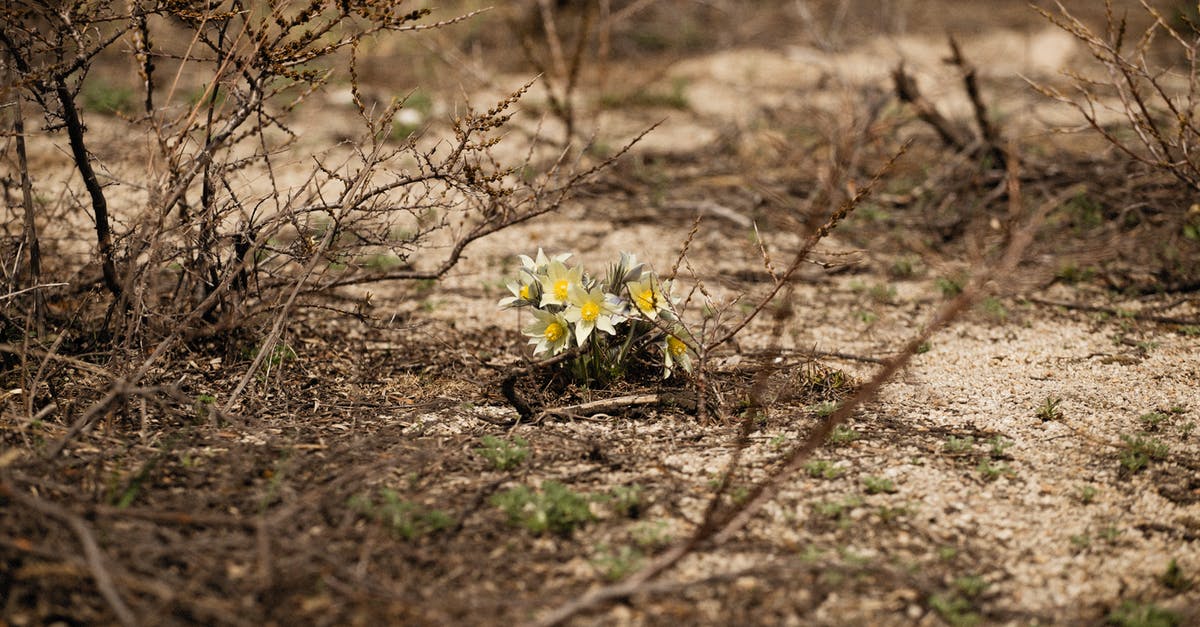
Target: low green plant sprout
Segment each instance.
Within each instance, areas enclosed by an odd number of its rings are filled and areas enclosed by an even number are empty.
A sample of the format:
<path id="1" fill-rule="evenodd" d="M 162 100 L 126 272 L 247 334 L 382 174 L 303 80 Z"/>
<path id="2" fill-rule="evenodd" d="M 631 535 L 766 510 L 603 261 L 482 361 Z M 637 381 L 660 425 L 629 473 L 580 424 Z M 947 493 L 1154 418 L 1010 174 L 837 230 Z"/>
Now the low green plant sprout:
<path id="1" fill-rule="evenodd" d="M 960 437 L 953 435 L 949 435 L 946 439 L 943 445 L 943 451 L 947 453 L 956 455 L 966 453 L 972 450 L 975 442 L 974 437 L 969 435 L 964 437 Z"/>
<path id="2" fill-rule="evenodd" d="M 494 495 L 491 500 L 492 504 L 505 512 L 511 525 L 523 528 L 531 533 L 540 535 L 548 532 L 567 537 L 577 528 L 595 519 L 589 506 L 592 500 L 588 495 L 577 493 L 555 481 L 544 481 L 538 491 L 522 485 Z"/>
<path id="3" fill-rule="evenodd" d="M 1158 411 L 1153 411 L 1141 415 L 1138 419 L 1141 424 L 1143 429 L 1147 431 L 1156 431 L 1169 422 L 1171 416 L 1166 413 Z"/>
<path id="4" fill-rule="evenodd" d="M 997 434 L 988 440 L 990 447 L 989 455 L 994 459 L 1002 459 L 1007 457 L 1007 452 L 1015 443 Z"/>
<path id="5" fill-rule="evenodd" d="M 672 282 L 661 278 L 632 254 L 623 252 L 604 277 L 592 277 L 580 266 L 566 266 L 569 253 L 549 257 L 539 248 L 535 259 L 521 254 L 522 268 L 518 279 L 506 285 L 511 295 L 499 301 L 500 308 L 528 308 L 535 319 L 521 330 L 534 348 L 534 356 L 553 356 L 575 348 L 579 353 L 570 363 L 576 381 L 585 384 L 603 384 L 621 377 L 630 363 L 656 351 L 665 379 L 680 370 L 690 374 L 695 367 L 697 344 L 675 311 L 678 299 L 672 295 Z"/>
<path id="6" fill-rule="evenodd" d="M 894 482 L 890 479 L 873 476 L 866 476 L 862 478 L 864 489 L 868 494 L 891 493 L 897 492 Z"/>
<path id="7" fill-rule="evenodd" d="M 208 394 L 201 394 L 196 396 L 194 406 L 196 416 L 198 420 L 203 420 L 209 417 L 212 409 L 216 402 L 215 396 Z"/>
<path id="8" fill-rule="evenodd" d="M 819 403 L 813 407 L 813 412 L 820 418 L 825 418 L 831 415 L 836 411 L 838 404 L 832 401 L 826 401 Z"/>
<path id="9" fill-rule="evenodd" d="M 643 553 L 636 547 L 624 545 L 614 549 L 601 545 L 592 563 L 603 576 L 610 581 L 619 581 L 627 575 L 640 569 L 644 559 Z"/>
<path id="10" fill-rule="evenodd" d="M 839 446 L 847 444 L 860 438 L 861 434 L 852 428 L 844 425 L 836 425 L 830 434 L 828 439 L 829 443 Z"/>
<path id="11" fill-rule="evenodd" d="M 812 509 L 815 514 L 823 518 L 828 518 L 837 520 L 840 524 L 844 524 L 848 523 L 848 515 L 849 511 L 862 505 L 864 500 L 857 496 L 848 496 L 841 500 L 819 501 L 812 504 Z"/>
<path id="12" fill-rule="evenodd" d="M 960 593 L 969 598 L 974 598 L 978 597 L 984 593 L 990 585 L 983 577 L 976 575 L 968 575 L 959 577 L 954 580 L 954 586 Z"/>
<path id="13" fill-rule="evenodd" d="M 982 617 L 974 611 L 974 607 L 970 601 L 955 593 L 949 591 L 948 593 L 934 594 L 929 599 L 929 607 L 935 612 L 947 623 L 953 627 L 974 627 L 982 622 Z"/>
<path id="14" fill-rule="evenodd" d="M 350 508 L 388 528 L 393 535 L 408 541 L 449 528 L 455 523 L 447 513 L 440 510 L 430 510 L 404 499 L 394 490 L 383 487 L 373 497 L 369 492 L 356 495 L 347 503 Z"/>
<path id="15" fill-rule="evenodd" d="M 637 518 L 641 513 L 643 506 L 644 487 L 638 483 L 627 486 L 615 486 L 610 493 L 612 509 L 619 515 L 631 518 Z"/>
<path id="16" fill-rule="evenodd" d="M 981 302 L 979 306 L 982 311 L 990 318 L 998 322 L 1004 322 L 1008 316 L 1008 311 L 1001 300 L 995 297 L 988 297 Z"/>
<path id="17" fill-rule="evenodd" d="M 1181 617 L 1174 612 L 1160 607 L 1153 603 L 1128 600 L 1122 602 L 1120 606 L 1112 611 L 1107 617 L 1106 623 L 1118 627 L 1175 627 L 1183 624 Z"/>
<path id="18" fill-rule="evenodd" d="M 944 298 L 948 299 L 958 296 L 964 289 L 966 281 L 964 276 L 959 275 L 945 277 L 940 277 L 936 279 L 935 283 Z"/>
<path id="19" fill-rule="evenodd" d="M 814 478 L 833 479 L 843 474 L 845 470 L 835 465 L 835 463 L 828 460 L 811 460 L 804 465 L 804 470 L 810 477 Z"/>
<path id="20" fill-rule="evenodd" d="M 506 440 L 490 435 L 485 435 L 480 440 L 481 446 L 475 449 L 478 454 L 489 462 L 494 470 L 509 470 L 515 468 L 525 461 L 529 453 L 528 441 L 516 435 L 510 440 Z"/>
<path id="21" fill-rule="evenodd" d="M 671 542 L 671 535 L 667 523 L 660 521 L 653 522 L 643 522 L 634 526 L 630 532 L 630 537 L 636 545 L 644 549 L 654 549 L 666 546 Z"/>
<path id="22" fill-rule="evenodd" d="M 1062 418 L 1061 403 L 1061 398 L 1051 396 L 1047 396 L 1043 402 L 1036 411 L 1035 416 L 1044 422 L 1054 421 Z"/>
<path id="23" fill-rule="evenodd" d="M 1010 477 L 1015 477 L 1016 473 L 1007 464 L 1001 463 L 995 463 L 990 459 L 982 459 L 976 468 L 984 480 L 989 481 L 993 481 L 1002 476 Z"/>
<path id="24" fill-rule="evenodd" d="M 1176 559 L 1172 558 L 1168 564 L 1166 570 L 1159 578 L 1160 583 L 1165 587 L 1176 592 L 1183 592 L 1189 590 L 1193 585 L 1192 580 L 1184 574 Z"/>
<path id="25" fill-rule="evenodd" d="M 1156 439 L 1141 435 L 1133 436 L 1122 434 L 1120 439 L 1124 442 L 1124 447 L 1121 452 L 1119 458 L 1122 469 L 1130 473 L 1136 473 L 1147 467 L 1152 460 L 1161 460 L 1166 458 L 1169 452 L 1167 445 Z"/>

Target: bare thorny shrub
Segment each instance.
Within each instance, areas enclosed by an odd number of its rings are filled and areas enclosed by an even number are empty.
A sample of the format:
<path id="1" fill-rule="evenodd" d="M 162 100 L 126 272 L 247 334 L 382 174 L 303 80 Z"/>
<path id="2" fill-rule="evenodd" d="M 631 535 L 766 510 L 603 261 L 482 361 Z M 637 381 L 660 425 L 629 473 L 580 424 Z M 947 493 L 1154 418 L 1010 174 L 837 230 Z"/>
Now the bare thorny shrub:
<path id="1" fill-rule="evenodd" d="M 1193 191 L 1200 191 L 1200 155 L 1196 152 L 1200 133 L 1196 120 L 1200 99 L 1197 71 L 1197 52 L 1200 47 L 1200 31 L 1189 24 L 1175 25 L 1158 10 L 1143 0 L 1142 6 L 1152 19 L 1151 25 L 1134 41 L 1127 29 L 1127 16 L 1117 16 L 1110 0 L 1106 4 L 1106 23 L 1103 30 L 1094 29 L 1075 17 L 1061 3 L 1057 3 L 1058 13 L 1037 9 L 1050 21 L 1084 44 L 1103 69 L 1103 74 L 1068 73 L 1075 86 L 1073 95 L 1049 86 L 1035 85 L 1043 94 L 1074 107 L 1089 127 L 1130 158 L 1174 177 Z M 1177 70 L 1167 70 L 1155 58 L 1155 47 L 1162 38 L 1184 64 Z M 1109 113 L 1115 113 L 1123 119 L 1120 126 L 1112 123 Z"/>
<path id="2" fill-rule="evenodd" d="M 11 281 L 3 312 L 7 341 L 25 338 L 5 350 L 39 364 L 71 343 L 104 356 L 130 356 L 107 364 L 109 377 L 133 387 L 180 343 L 232 331 L 269 328 L 257 346 L 253 363 L 223 408 L 231 409 L 263 362 L 278 356 L 289 315 L 303 307 L 320 307 L 361 318 L 369 311 L 370 293 L 355 287 L 386 280 L 434 280 L 453 268 L 471 241 L 556 209 L 574 186 L 593 172 L 561 155 L 536 176 L 523 175 L 528 164 L 505 167 L 491 153 L 526 84 L 484 112 L 470 108 L 452 120 L 452 140 L 421 143 L 388 137 L 403 98 L 376 110 L 360 98 L 354 60 L 359 46 L 377 37 L 444 26 L 472 17 L 468 14 L 435 23 L 423 21 L 430 11 L 398 2 L 333 0 L 251 2 L 230 0 L 203 4 L 168 1 L 46 4 L 28 1 L 6 3 L 1 14 L 5 100 L 11 121 L 4 192 L 22 230 L 16 255 L 4 262 Z M 141 83 L 140 106 L 121 117 L 139 153 L 116 160 L 91 144 L 80 90 L 104 54 L 130 51 Z M 289 122 L 316 92 L 335 80 L 348 81 L 361 123 L 361 136 L 343 145 L 309 148 Z M 67 155 L 79 176 L 60 196 L 38 184 L 50 177 L 32 167 L 24 145 L 35 118 Z M 44 250 L 74 260 L 65 242 L 91 223 L 95 232 L 84 263 L 46 263 Z M 18 385 L 37 393 L 41 369 L 29 366 Z M 43 306 L 46 297 L 86 304 L 65 312 Z M 198 84 L 190 97 L 182 95 L 187 84 Z"/>

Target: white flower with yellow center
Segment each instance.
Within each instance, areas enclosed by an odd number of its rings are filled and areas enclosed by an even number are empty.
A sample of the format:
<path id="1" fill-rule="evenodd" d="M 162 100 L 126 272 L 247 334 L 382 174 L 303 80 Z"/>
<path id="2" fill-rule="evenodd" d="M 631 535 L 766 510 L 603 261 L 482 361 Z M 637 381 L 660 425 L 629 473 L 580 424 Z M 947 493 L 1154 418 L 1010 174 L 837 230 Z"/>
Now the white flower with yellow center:
<path id="1" fill-rule="evenodd" d="M 654 273 L 646 273 L 640 278 L 626 283 L 626 289 L 635 313 L 645 317 L 650 320 L 655 320 L 661 312 L 669 312 L 673 303 L 670 299 L 670 282 L 661 282 Z"/>
<path id="2" fill-rule="evenodd" d="M 616 335 L 615 324 L 623 320 L 618 313 L 611 294 L 606 294 L 600 286 L 589 290 L 578 284 L 572 284 L 569 289 L 567 310 L 563 314 L 564 318 L 575 325 L 575 334 L 578 345 L 582 346 L 594 329 L 598 328 L 611 335 Z"/>
<path id="3" fill-rule="evenodd" d="M 554 258 L 547 264 L 545 274 L 539 277 L 542 294 L 539 307 L 545 307 L 550 305 L 565 306 L 568 300 L 571 286 L 581 284 L 582 278 L 582 267 L 567 268 L 561 260 Z"/>
<path id="4" fill-rule="evenodd" d="M 534 322 L 522 330 L 525 335 L 530 337 L 529 343 L 535 346 L 534 352 L 535 356 L 545 353 L 555 355 L 566 349 L 571 339 L 570 323 L 564 318 L 562 314 L 552 313 L 534 309 L 532 312 L 535 318 Z"/>
<path id="5" fill-rule="evenodd" d="M 691 338 L 683 328 L 678 328 L 666 335 L 661 345 L 664 357 L 664 378 L 669 378 L 675 365 L 682 367 L 689 375 L 694 368 L 693 357 L 693 352 L 688 342 L 681 338 Z"/>
<path id="6" fill-rule="evenodd" d="M 518 281 L 509 282 L 506 286 L 512 295 L 501 299 L 498 304 L 499 307 L 504 308 L 532 306 L 536 306 L 540 299 L 541 294 L 540 289 L 540 285 L 533 276 L 524 276 Z"/>
<path id="7" fill-rule="evenodd" d="M 549 258 L 540 247 L 535 258 L 523 254 L 517 255 L 522 264 L 521 275 L 518 281 L 509 282 L 506 286 L 512 295 L 499 300 L 498 306 L 502 308 L 529 306 L 539 306 L 542 294 L 541 281 L 551 261 L 565 262 L 572 253 L 563 253 Z"/>
<path id="8" fill-rule="evenodd" d="M 531 275 L 536 276 L 544 273 L 551 260 L 563 262 L 570 258 L 571 253 L 563 253 L 549 258 L 540 247 L 536 253 L 536 258 L 532 258 L 526 255 L 518 255 L 524 270 Z"/>

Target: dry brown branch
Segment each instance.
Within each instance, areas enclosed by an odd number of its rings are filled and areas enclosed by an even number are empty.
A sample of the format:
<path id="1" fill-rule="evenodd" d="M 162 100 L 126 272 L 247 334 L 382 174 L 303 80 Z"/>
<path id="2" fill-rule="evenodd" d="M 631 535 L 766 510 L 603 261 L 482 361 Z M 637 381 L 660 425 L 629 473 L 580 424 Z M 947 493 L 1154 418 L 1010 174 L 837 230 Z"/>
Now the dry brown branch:
<path id="1" fill-rule="evenodd" d="M 937 133 L 946 146 L 958 152 L 965 151 L 968 147 L 968 142 L 961 137 L 961 131 L 938 111 L 935 105 L 922 95 L 913 76 L 906 71 L 902 61 L 892 73 L 895 90 L 898 98 L 903 102 L 910 103 L 914 108 L 919 118 L 931 126 Z"/>
<path id="2" fill-rule="evenodd" d="M 1106 78 L 1092 78 L 1073 72 L 1066 73 L 1074 84 L 1074 97 L 1051 86 L 1029 81 L 1031 86 L 1044 95 L 1074 108 L 1090 128 L 1131 159 L 1169 174 L 1192 190 L 1200 190 L 1200 156 L 1195 152 L 1200 136 L 1197 115 L 1200 110 L 1200 79 L 1197 62 L 1200 44 L 1180 34 L 1159 11 L 1143 0 L 1142 7 L 1154 21 L 1133 45 L 1127 42 L 1127 18 L 1117 16 L 1110 0 L 1106 0 L 1106 23 L 1102 33 L 1093 29 L 1069 12 L 1062 3 L 1056 1 L 1057 13 L 1034 6 L 1046 19 L 1084 44 L 1105 70 Z M 1179 73 L 1156 65 L 1151 59 L 1151 46 L 1159 32 L 1166 33 L 1185 59 L 1185 66 Z M 1114 110 L 1124 118 L 1123 127 L 1133 132 L 1131 140 L 1100 116 Z M 1179 75 L 1186 77 L 1185 85 L 1172 87 L 1172 78 Z"/>
<path id="3" fill-rule="evenodd" d="M 1001 139 L 998 131 L 994 123 L 991 119 L 987 108 L 983 101 L 979 86 L 976 67 L 966 60 L 956 39 L 951 35 L 948 42 L 951 49 L 950 62 L 961 70 L 965 90 L 972 104 L 976 124 L 985 145 L 986 154 L 993 158 L 995 166 L 1001 169 L 1005 168 L 1005 153 L 1001 146 Z"/>
<path id="4" fill-rule="evenodd" d="M 669 405 L 695 408 L 696 402 L 695 397 L 684 392 L 661 392 L 641 394 L 625 395 L 571 405 L 541 409 L 535 421 L 539 421 L 546 417 L 560 417 L 593 416 L 599 414 L 606 414 L 618 410 L 632 407 Z"/>

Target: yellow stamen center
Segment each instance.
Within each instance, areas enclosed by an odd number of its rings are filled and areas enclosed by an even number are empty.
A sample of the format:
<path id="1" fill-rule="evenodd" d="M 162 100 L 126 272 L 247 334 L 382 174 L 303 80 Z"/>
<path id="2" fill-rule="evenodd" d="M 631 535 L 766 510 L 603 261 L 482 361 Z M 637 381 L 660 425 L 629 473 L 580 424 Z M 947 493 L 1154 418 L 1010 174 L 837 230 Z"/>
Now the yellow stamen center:
<path id="1" fill-rule="evenodd" d="M 554 283 L 554 293 L 557 299 L 561 301 L 566 299 L 568 295 L 568 281 L 564 279 L 560 279 Z"/>
<path id="2" fill-rule="evenodd" d="M 545 327 L 544 336 L 549 342 L 558 342 L 565 334 L 565 328 L 557 322 L 551 322 Z"/>
<path id="3" fill-rule="evenodd" d="M 587 302 L 581 306 L 581 316 L 583 320 L 589 322 L 593 321 L 598 317 L 600 310 L 598 305 L 593 302 Z"/>
<path id="4" fill-rule="evenodd" d="M 671 354 L 676 357 L 683 355 L 687 350 L 687 345 L 681 340 L 673 336 L 668 336 L 667 341 L 668 348 Z"/>
<path id="5" fill-rule="evenodd" d="M 519 293 L 520 298 L 527 301 L 530 297 L 530 284 L 526 284 L 521 286 Z"/>
<path id="6" fill-rule="evenodd" d="M 636 299 L 639 309 L 644 312 L 652 311 L 655 307 L 655 296 L 652 289 L 648 288 L 639 294 Z"/>

